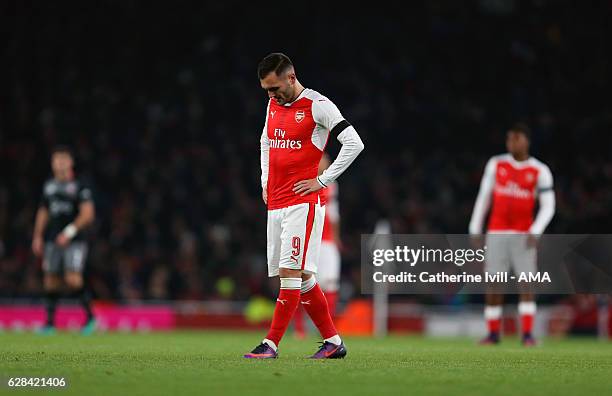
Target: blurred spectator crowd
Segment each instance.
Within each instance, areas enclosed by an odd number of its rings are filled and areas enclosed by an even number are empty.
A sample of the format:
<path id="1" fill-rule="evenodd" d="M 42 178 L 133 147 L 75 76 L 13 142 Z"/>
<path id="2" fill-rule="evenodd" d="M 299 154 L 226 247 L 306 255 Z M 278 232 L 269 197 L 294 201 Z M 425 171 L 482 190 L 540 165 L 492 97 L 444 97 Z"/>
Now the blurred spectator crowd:
<path id="1" fill-rule="evenodd" d="M 612 2 L 486 0 L 463 2 L 433 0 L 400 5 L 379 5 L 373 10 L 327 5 L 310 9 L 223 2 L 150 3 L 131 1 L 89 5 L 4 3 L 0 18 L 3 32 L 0 109 L 0 297 L 29 297 L 41 294 L 41 268 L 30 249 L 33 222 L 43 183 L 50 175 L 49 150 L 58 143 L 71 145 L 76 155 L 78 175 L 93 184 L 97 211 L 97 223 L 89 234 L 91 241 L 87 276 L 96 298 L 123 301 L 145 299 L 245 299 L 256 294 L 268 295 L 274 290 L 266 272 L 265 209 L 260 192 L 259 143 L 267 99 L 255 74 L 258 61 L 269 52 L 284 51 L 294 60 L 300 82 L 330 97 L 361 135 L 367 148 L 340 181 L 344 295 L 359 294 L 359 234 L 371 233 L 378 218 L 389 218 L 396 233 L 465 233 L 486 159 L 504 151 L 505 129 L 517 120 L 529 123 L 533 129 L 532 154 L 552 167 L 558 208 L 548 233 L 607 233 L 612 219 L 612 120 L 609 37 Z M 333 156 L 339 149 L 337 141 L 328 144 Z"/>

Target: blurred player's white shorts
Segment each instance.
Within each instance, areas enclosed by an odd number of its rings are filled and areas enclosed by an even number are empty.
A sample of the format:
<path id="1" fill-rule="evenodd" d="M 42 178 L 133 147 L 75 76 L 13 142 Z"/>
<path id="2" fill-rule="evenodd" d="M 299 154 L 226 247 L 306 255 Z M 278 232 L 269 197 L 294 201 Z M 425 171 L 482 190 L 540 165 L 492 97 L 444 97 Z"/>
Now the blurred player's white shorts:
<path id="1" fill-rule="evenodd" d="M 267 230 L 267 247 L 268 273 L 270 277 L 279 276 L 279 268 L 302 270 L 306 273 L 317 273 L 325 213 L 325 207 L 318 204 L 303 203 L 283 208 L 268 211 Z"/>
<path id="2" fill-rule="evenodd" d="M 486 237 L 486 242 L 487 250 L 485 254 L 485 272 L 508 272 L 511 270 L 516 274 L 523 272 L 537 272 L 537 252 L 536 247 L 527 247 L 527 234 L 503 234 L 489 233 Z"/>
<path id="3" fill-rule="evenodd" d="M 318 270 L 316 278 L 323 291 L 328 291 L 333 292 L 338 290 L 339 286 L 339 281 L 341 269 L 341 257 L 337 246 L 335 243 L 327 241 L 323 241 L 320 250 L 320 256 Z"/>

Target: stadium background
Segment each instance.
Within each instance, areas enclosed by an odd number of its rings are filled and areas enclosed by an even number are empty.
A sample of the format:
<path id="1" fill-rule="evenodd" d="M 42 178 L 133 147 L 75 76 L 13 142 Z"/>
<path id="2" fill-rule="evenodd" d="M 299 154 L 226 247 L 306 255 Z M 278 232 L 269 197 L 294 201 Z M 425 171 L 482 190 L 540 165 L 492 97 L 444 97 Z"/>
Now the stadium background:
<path id="1" fill-rule="evenodd" d="M 276 286 L 265 277 L 265 209 L 259 196 L 259 142 L 266 100 L 255 73 L 257 62 L 268 52 L 281 50 L 293 58 L 300 81 L 332 98 L 361 135 L 367 149 L 339 181 L 343 249 L 342 303 L 359 297 L 359 234 L 371 233 L 378 218 L 389 218 L 396 233 L 465 233 L 484 164 L 490 156 L 504 151 L 504 130 L 517 119 L 528 122 L 533 129 L 532 154 L 550 165 L 556 182 L 557 211 L 548 233 L 606 233 L 611 222 L 612 194 L 612 118 L 610 98 L 610 25 L 604 25 L 612 9 L 611 2 L 482 0 L 469 2 L 421 1 L 400 6 L 386 5 L 366 10 L 329 4 L 286 8 L 259 4 L 187 2 L 160 5 L 131 1 L 101 5 L 5 3 L 0 6 L 0 29 L 3 33 L 0 108 L 0 295 L 5 302 L 36 301 L 42 294 L 40 264 L 30 252 L 33 221 L 43 182 L 49 175 L 49 149 L 58 143 L 70 144 L 76 153 L 78 174 L 94 183 L 98 219 L 91 233 L 88 280 L 97 302 L 180 301 L 245 301 L 256 295 L 271 297 Z M 482 297 L 404 296 L 393 301 L 457 306 L 481 302 Z M 542 299 L 552 303 L 575 299 L 569 296 L 549 296 Z M 334 140 L 329 147 L 334 154 L 339 146 Z"/>

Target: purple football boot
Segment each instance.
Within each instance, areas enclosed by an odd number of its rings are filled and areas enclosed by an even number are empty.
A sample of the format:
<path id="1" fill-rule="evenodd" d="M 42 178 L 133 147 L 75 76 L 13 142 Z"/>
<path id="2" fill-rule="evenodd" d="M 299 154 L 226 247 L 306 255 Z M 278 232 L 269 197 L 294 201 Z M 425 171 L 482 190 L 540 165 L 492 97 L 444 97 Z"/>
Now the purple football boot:
<path id="1" fill-rule="evenodd" d="M 314 359 L 340 359 L 345 357 L 347 353 L 347 350 L 344 344 L 337 345 L 326 341 L 321 344 L 319 350 L 309 358 Z"/>
<path id="2" fill-rule="evenodd" d="M 278 357 L 278 353 L 271 347 L 267 343 L 262 343 L 254 348 L 253 351 L 243 356 L 244 358 L 255 359 L 273 359 Z"/>
<path id="3" fill-rule="evenodd" d="M 479 341 L 479 345 L 496 345 L 500 343 L 499 333 L 489 333 L 485 338 Z"/>
<path id="4" fill-rule="evenodd" d="M 522 338 L 522 345 L 528 347 L 533 347 L 538 345 L 534 337 L 529 333 L 525 334 L 524 334 Z"/>

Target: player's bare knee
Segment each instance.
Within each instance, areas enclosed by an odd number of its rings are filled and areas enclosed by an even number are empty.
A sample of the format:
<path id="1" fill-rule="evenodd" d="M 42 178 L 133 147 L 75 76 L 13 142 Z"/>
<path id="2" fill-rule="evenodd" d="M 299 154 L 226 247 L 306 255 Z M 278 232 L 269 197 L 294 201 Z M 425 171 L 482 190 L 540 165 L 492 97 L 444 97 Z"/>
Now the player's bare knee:
<path id="1" fill-rule="evenodd" d="M 279 274 L 280 278 L 302 278 L 302 271 L 300 270 L 284 268 L 280 268 L 279 270 Z"/>
<path id="2" fill-rule="evenodd" d="M 311 277 L 312 279 L 313 274 L 309 273 L 302 273 L 301 275 L 302 281 L 305 281 L 310 279 Z"/>
<path id="3" fill-rule="evenodd" d="M 503 303 L 503 295 L 501 294 L 496 294 L 490 293 L 486 295 L 485 300 L 487 305 L 502 305 Z"/>
<path id="4" fill-rule="evenodd" d="M 61 285 L 61 279 L 58 275 L 52 274 L 45 274 L 43 282 L 45 291 L 58 291 Z"/>
<path id="5" fill-rule="evenodd" d="M 65 281 L 67 285 L 70 289 L 77 290 L 83 287 L 83 281 L 82 276 L 80 273 L 67 273 L 65 276 Z"/>

